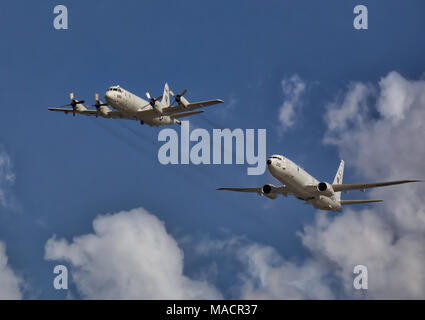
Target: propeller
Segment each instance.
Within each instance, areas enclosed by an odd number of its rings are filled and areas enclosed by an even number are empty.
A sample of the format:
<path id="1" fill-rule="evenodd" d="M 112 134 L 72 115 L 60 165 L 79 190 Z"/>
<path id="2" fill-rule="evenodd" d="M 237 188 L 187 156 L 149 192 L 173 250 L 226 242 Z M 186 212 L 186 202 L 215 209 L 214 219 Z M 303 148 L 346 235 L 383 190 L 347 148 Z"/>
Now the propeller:
<path id="1" fill-rule="evenodd" d="M 146 92 L 146 96 L 149 100 L 149 104 L 143 107 L 142 108 L 142 109 L 148 106 L 149 105 L 151 105 L 154 109 L 156 101 L 160 100 L 161 98 L 162 100 L 162 96 L 160 96 L 156 98 L 152 98 L 149 92 Z"/>
<path id="2" fill-rule="evenodd" d="M 106 103 L 102 103 L 99 99 L 99 94 L 97 93 L 95 93 L 95 99 L 96 103 L 93 105 L 90 106 L 95 107 L 97 112 L 96 113 L 96 117 L 98 117 L 99 110 L 101 106 L 107 106 L 107 104 Z"/>
<path id="3" fill-rule="evenodd" d="M 77 104 L 81 104 L 85 102 L 84 100 L 75 100 L 74 98 L 74 94 L 72 91 L 70 94 L 71 103 L 66 105 L 63 105 L 60 107 L 64 107 L 71 106 L 73 110 L 73 116 L 75 116 L 75 113 Z"/>
<path id="4" fill-rule="evenodd" d="M 174 102 L 172 103 L 173 105 L 175 101 L 176 102 L 179 104 L 181 104 L 181 99 L 183 96 L 187 91 L 186 89 L 184 90 L 180 93 L 176 95 L 175 95 L 173 91 L 170 90 L 170 94 L 174 97 Z"/>

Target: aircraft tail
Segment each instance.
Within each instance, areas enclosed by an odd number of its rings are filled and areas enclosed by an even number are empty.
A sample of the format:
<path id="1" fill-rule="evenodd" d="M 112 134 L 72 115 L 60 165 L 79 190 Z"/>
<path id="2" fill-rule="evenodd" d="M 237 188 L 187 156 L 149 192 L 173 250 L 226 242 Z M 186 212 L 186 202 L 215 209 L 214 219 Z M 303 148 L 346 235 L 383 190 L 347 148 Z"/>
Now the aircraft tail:
<path id="1" fill-rule="evenodd" d="M 170 106 L 169 91 L 170 93 L 169 87 L 167 82 L 164 87 L 164 89 L 161 102 L 163 105 L 167 107 Z"/>
<path id="2" fill-rule="evenodd" d="M 342 184 L 343 180 L 344 166 L 344 160 L 341 160 L 340 164 L 334 179 L 333 182 L 333 184 Z M 336 192 L 335 195 L 336 200 L 338 200 L 339 201 L 341 197 L 341 192 Z"/>

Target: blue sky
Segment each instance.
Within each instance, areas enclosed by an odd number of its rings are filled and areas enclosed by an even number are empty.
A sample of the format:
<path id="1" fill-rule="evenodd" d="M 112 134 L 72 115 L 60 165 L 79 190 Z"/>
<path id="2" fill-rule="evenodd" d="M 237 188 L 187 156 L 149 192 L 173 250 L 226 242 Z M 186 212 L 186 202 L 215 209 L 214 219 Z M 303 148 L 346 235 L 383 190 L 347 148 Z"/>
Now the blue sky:
<path id="1" fill-rule="evenodd" d="M 276 182 L 267 172 L 262 176 L 246 176 L 246 166 L 237 165 L 205 166 L 163 166 L 157 162 L 157 136 L 160 129 L 141 126 L 136 122 L 66 116 L 48 112 L 46 108 L 67 103 L 69 92 L 74 91 L 77 98 L 92 102 L 96 91 L 102 94 L 111 85 L 118 84 L 139 96 L 148 90 L 154 95 L 161 95 L 165 80 L 175 92 L 188 88 L 187 97 L 191 100 L 222 98 L 226 103 L 208 109 L 204 115 L 191 117 L 191 124 L 212 130 L 211 122 L 230 128 L 267 128 L 267 154 L 285 154 L 319 179 L 332 180 L 339 163 L 338 149 L 321 143 L 327 127 L 323 119 L 326 105 L 345 90 L 351 81 L 376 82 L 393 69 L 407 78 L 420 78 L 425 68 L 425 44 L 423 40 L 425 3 L 421 1 L 194 1 L 44 1 L 40 2 L 16 1 L 5 3 L 0 13 L 0 31 L 2 42 L 0 54 L 0 144 L 11 158 L 16 179 L 11 191 L 20 208 L 0 208 L 0 240 L 5 241 L 10 265 L 26 282 L 25 298 L 66 298 L 67 293 L 52 289 L 54 262 L 44 260 L 44 245 L 54 235 L 67 239 L 92 232 L 92 221 L 98 215 L 143 207 L 164 222 L 167 230 L 182 246 L 185 256 L 185 273 L 194 276 L 208 262 L 216 260 L 220 268 L 215 285 L 228 297 L 232 295 L 225 290 L 235 281 L 232 271 L 239 266 L 221 257 L 196 257 L 191 245 L 181 240 L 186 237 L 219 239 L 231 234 L 273 247 L 283 256 L 297 260 L 305 259 L 309 255 L 296 235 L 320 213 L 292 198 L 271 201 L 256 196 L 216 192 L 216 188 L 222 186 L 256 186 Z M 278 117 L 284 98 L 280 82 L 296 74 L 307 84 L 294 126 L 283 132 Z M 369 12 L 369 29 L 361 32 L 353 28 L 353 7 L 358 4 L 366 4 Z M 58 4 L 67 5 L 69 17 L 69 30 L 53 29 L 53 7 Z M 346 158 L 345 181 L 359 181 Z"/>

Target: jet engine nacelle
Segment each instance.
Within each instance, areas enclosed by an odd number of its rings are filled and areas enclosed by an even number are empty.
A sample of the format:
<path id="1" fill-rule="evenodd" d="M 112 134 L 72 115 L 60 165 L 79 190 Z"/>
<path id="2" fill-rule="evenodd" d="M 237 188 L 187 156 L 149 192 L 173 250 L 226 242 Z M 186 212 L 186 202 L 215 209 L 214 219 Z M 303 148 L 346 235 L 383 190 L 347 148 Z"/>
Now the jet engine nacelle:
<path id="1" fill-rule="evenodd" d="M 321 195 L 324 195 L 329 197 L 333 195 L 334 193 L 333 186 L 326 182 L 321 182 L 317 185 L 317 189 Z"/>
<path id="2" fill-rule="evenodd" d="M 276 193 L 277 188 L 274 186 L 270 184 L 265 184 L 262 188 L 261 190 L 263 195 L 271 199 L 276 199 L 278 195 L 278 193 Z"/>

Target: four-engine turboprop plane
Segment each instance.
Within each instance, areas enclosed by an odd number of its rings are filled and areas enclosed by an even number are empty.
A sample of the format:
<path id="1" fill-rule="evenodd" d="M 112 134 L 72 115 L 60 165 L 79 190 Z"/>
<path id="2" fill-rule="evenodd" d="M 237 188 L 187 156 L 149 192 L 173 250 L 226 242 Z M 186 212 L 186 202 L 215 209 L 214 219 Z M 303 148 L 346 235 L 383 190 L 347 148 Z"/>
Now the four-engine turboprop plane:
<path id="1" fill-rule="evenodd" d="M 188 90 L 185 90 L 178 94 L 174 94 L 169 88 L 166 82 L 164 89 L 163 95 L 156 98 L 152 98 L 149 92 L 146 91 L 147 101 L 128 91 L 118 86 L 113 86 L 107 89 L 105 96 L 106 104 L 99 100 L 99 94 L 95 94 L 96 103 L 90 106 L 97 108 L 94 110 L 89 110 L 84 104 L 85 100 L 76 100 L 73 93 L 70 94 L 71 103 L 57 108 L 48 108 L 48 110 L 53 111 L 76 114 L 108 118 L 112 118 L 138 120 L 142 124 L 147 124 L 151 126 L 155 126 L 170 125 L 175 123 L 181 124 L 179 119 L 204 112 L 203 110 L 195 110 L 224 102 L 220 99 L 210 100 L 191 103 L 183 96 Z M 174 97 L 174 101 L 170 105 L 170 94 Z M 112 106 L 113 110 L 107 106 Z"/>
<path id="2" fill-rule="evenodd" d="M 422 180 L 404 180 L 358 184 L 342 184 L 344 168 L 344 161 L 342 160 L 332 184 L 325 182 L 320 182 L 292 161 L 280 155 L 271 155 L 267 161 L 267 166 L 270 173 L 284 185 L 280 186 L 275 186 L 271 184 L 266 184 L 262 187 L 254 188 L 220 188 L 216 190 L 226 190 L 244 192 L 254 192 L 272 199 L 276 199 L 279 194 L 286 196 L 292 195 L 308 204 L 310 204 L 317 209 L 342 212 L 342 206 L 344 205 L 379 202 L 383 200 L 341 200 L 341 191 L 346 192 L 349 190 L 359 190 L 363 191 L 367 188 L 379 187 L 420 181 Z"/>

